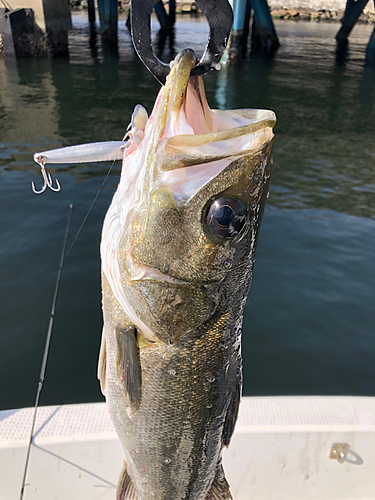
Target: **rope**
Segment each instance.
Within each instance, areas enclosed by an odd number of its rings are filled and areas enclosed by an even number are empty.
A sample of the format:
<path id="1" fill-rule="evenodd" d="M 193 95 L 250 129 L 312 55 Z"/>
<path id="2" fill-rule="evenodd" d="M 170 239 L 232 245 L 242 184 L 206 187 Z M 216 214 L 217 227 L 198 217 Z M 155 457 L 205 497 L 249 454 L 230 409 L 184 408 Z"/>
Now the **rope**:
<path id="1" fill-rule="evenodd" d="M 53 298 L 49 322 L 43 356 L 40 373 L 35 402 L 33 419 L 32 424 L 24 472 L 20 496 L 20 500 L 24 499 L 23 498 L 30 454 L 34 431 L 39 400 L 44 381 L 47 361 L 55 313 L 56 304 L 61 274 L 64 262 L 66 245 L 70 224 L 71 217 L 73 206 L 74 205 L 70 204 L 66 229 L 64 237 L 61 256 Z"/>

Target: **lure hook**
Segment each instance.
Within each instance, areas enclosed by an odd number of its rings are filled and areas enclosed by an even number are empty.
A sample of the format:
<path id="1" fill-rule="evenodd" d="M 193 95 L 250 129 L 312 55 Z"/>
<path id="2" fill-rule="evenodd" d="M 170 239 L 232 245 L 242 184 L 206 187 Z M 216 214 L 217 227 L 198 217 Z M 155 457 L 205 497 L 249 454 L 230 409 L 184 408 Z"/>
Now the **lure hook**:
<path id="1" fill-rule="evenodd" d="M 37 161 L 36 161 L 39 165 L 41 169 L 41 173 L 44 181 L 44 184 L 41 190 L 36 190 L 34 182 L 32 182 L 32 189 L 35 194 L 40 194 L 44 192 L 47 188 L 47 187 L 56 192 L 60 191 L 61 187 L 58 180 L 56 178 L 56 184 L 57 188 L 53 187 L 53 182 L 52 178 L 50 174 L 46 172 L 45 166 L 46 160 L 45 158 L 41 156 L 42 157 L 38 157 Z"/>

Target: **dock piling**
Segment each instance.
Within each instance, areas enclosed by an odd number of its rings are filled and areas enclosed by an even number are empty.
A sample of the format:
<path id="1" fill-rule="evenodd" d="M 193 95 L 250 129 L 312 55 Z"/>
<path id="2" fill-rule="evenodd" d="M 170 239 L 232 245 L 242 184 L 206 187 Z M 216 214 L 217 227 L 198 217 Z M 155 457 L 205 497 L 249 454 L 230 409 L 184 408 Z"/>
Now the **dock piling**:
<path id="1" fill-rule="evenodd" d="M 88 18 L 90 25 L 95 24 L 96 19 L 95 10 L 95 0 L 88 0 L 87 7 L 88 5 Z"/>
<path id="2" fill-rule="evenodd" d="M 100 24 L 100 28 L 103 46 L 110 52 L 117 53 L 118 49 L 118 0 L 98 0 L 98 5 Z"/>
<path id="3" fill-rule="evenodd" d="M 229 0 L 233 11 L 233 24 L 227 50 L 226 51 L 226 61 L 233 62 L 241 62 L 247 51 L 247 45 L 249 30 L 249 25 L 251 10 L 251 5 L 249 0 Z"/>
<path id="4" fill-rule="evenodd" d="M 176 17 L 176 0 L 169 0 L 169 14 L 168 12 L 169 17 L 169 21 L 172 26 L 174 26 Z"/>
<path id="5" fill-rule="evenodd" d="M 280 46 L 272 18 L 269 7 L 266 0 L 250 0 L 253 11 L 252 44 L 252 52 L 259 52 L 265 54 L 272 55 L 277 49 Z"/>
<path id="6" fill-rule="evenodd" d="M 229 0 L 232 6 L 234 17 L 233 25 L 227 51 L 227 61 L 234 62 L 242 60 L 247 50 L 247 43 L 251 10 L 253 10 L 252 43 L 251 49 L 252 53 L 273 54 L 279 46 L 279 42 L 270 12 L 267 0 Z"/>
<path id="7" fill-rule="evenodd" d="M 246 10 L 248 1 L 246 0 L 236 0 L 234 1 L 232 0 L 231 5 L 232 3 L 233 15 L 233 23 L 232 30 L 235 32 L 242 31 L 244 30 L 245 18 Z"/>
<path id="8" fill-rule="evenodd" d="M 341 27 L 336 36 L 336 39 L 339 44 L 343 44 L 347 43 L 348 36 L 349 36 L 355 24 L 362 12 L 364 8 L 368 2 L 368 0 L 347 0 L 344 14 Z"/>
<path id="9" fill-rule="evenodd" d="M 161 30 L 170 33 L 174 28 L 176 12 L 176 4 L 175 0 L 169 0 L 169 9 L 167 14 L 163 1 L 159 0 L 155 5 L 154 8 L 160 24 Z"/>
<path id="10" fill-rule="evenodd" d="M 165 9 L 164 4 L 162 0 L 160 0 L 154 5 L 155 12 L 157 16 L 162 30 L 166 31 L 170 31 L 171 28 L 170 23 L 169 17 Z"/>
<path id="11" fill-rule="evenodd" d="M 36 55 L 36 51 L 42 49 L 38 46 L 37 39 L 38 37 L 36 32 L 37 28 L 35 24 L 33 9 L 29 9 L 21 8 L 13 10 L 3 9 L 0 13 L 0 31 L 2 38 L 3 52 L 9 57 L 31 57 Z"/>

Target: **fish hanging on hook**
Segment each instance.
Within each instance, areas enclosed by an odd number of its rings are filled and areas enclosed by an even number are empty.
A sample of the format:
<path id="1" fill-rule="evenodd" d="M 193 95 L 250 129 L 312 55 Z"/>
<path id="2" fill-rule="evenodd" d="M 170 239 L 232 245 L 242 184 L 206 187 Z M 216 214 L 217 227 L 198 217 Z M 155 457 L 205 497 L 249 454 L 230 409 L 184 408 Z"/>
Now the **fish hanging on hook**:
<path id="1" fill-rule="evenodd" d="M 75 163 L 123 159 L 120 182 L 104 221 L 101 244 L 103 307 L 104 322 L 98 374 L 114 425 L 124 450 L 125 462 L 115 497 L 120 500 L 208 500 L 232 500 L 232 495 L 222 467 L 222 450 L 229 445 L 237 417 L 242 388 L 241 333 L 244 306 L 250 286 L 261 219 L 267 197 L 272 169 L 272 138 L 276 117 L 272 111 L 244 109 L 223 111 L 210 109 L 206 98 L 203 76 L 190 76 L 197 61 L 194 52 L 186 48 L 176 58 L 156 101 L 149 119 L 143 107 L 137 105 L 124 141 L 88 144 L 37 154 L 36 161 L 42 155 L 45 163 Z"/>

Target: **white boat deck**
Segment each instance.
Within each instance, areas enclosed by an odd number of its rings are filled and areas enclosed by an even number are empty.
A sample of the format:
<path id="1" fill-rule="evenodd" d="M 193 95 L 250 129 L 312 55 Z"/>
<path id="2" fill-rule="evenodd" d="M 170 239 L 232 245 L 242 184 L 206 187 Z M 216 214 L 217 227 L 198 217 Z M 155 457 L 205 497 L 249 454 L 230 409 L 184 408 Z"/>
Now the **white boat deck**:
<path id="1" fill-rule="evenodd" d="M 245 397 L 242 401 L 236 430 L 229 449 L 224 451 L 224 467 L 235 500 L 302 500 L 317 499 L 364 500 L 375 499 L 375 397 Z M 63 500 L 114 500 L 117 483 L 123 460 L 123 453 L 104 403 L 42 407 L 38 411 L 34 443 L 32 447 L 24 499 Z M 19 498 L 33 412 L 32 408 L 0 412 L 0 500 L 11 500 Z M 343 463 L 329 457 L 333 443 L 349 444 Z"/>

